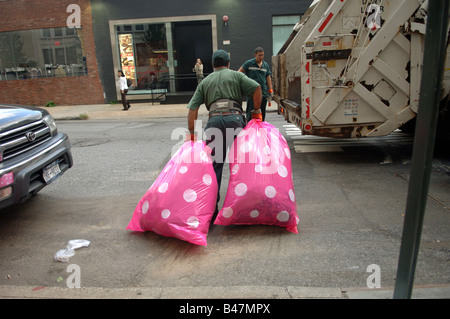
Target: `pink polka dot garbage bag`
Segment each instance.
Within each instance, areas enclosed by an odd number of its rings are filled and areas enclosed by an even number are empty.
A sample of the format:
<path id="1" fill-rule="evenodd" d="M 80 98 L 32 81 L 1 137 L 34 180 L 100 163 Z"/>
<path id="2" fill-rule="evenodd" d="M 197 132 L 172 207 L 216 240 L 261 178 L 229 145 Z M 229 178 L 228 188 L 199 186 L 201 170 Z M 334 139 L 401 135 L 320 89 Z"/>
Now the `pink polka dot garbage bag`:
<path id="1" fill-rule="evenodd" d="M 217 225 L 229 225 L 233 224 L 242 225 L 260 224 L 281 226 L 293 233 L 298 233 L 297 226 L 299 221 L 297 213 L 291 166 L 291 155 L 287 142 L 277 128 L 268 123 L 252 119 L 236 138 L 229 152 L 230 178 L 226 196 L 223 206 L 213 223 Z"/>
<path id="2" fill-rule="evenodd" d="M 211 159 L 211 149 L 202 141 L 193 142 L 187 140 L 173 156 L 150 188 L 138 203 L 127 229 L 140 232 L 151 231 L 163 236 L 177 238 L 198 245 L 207 246 L 207 235 L 216 204 L 218 188 L 217 182 Z"/>

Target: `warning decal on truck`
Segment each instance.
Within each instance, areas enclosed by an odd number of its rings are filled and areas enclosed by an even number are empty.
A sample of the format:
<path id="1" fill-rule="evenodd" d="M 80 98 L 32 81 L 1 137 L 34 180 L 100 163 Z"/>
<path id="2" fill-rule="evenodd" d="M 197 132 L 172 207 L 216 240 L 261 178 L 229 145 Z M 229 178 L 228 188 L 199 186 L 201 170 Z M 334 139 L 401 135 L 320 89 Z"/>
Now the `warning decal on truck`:
<path id="1" fill-rule="evenodd" d="M 358 113 L 359 109 L 359 103 L 358 98 L 347 98 L 349 99 L 344 99 L 344 115 L 347 116 L 356 116 L 360 113 Z"/>

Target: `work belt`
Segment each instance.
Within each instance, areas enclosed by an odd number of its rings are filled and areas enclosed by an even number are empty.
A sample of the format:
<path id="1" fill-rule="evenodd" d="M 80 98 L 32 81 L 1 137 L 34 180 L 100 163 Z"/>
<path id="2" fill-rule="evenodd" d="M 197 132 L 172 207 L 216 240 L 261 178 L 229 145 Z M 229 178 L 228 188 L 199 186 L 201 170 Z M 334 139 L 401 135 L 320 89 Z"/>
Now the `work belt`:
<path id="1" fill-rule="evenodd" d="M 243 113 L 241 104 L 236 101 L 229 99 L 219 99 L 211 104 L 208 109 L 209 109 L 209 117 L 217 116 L 219 115 L 223 116 L 228 115 L 240 115 Z"/>

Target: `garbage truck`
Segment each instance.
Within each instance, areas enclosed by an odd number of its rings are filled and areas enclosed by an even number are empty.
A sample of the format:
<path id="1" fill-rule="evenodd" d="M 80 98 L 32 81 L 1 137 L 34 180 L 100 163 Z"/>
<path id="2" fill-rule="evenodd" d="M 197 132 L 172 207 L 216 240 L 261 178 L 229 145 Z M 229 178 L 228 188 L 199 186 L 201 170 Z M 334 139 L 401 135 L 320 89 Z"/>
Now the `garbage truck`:
<path id="1" fill-rule="evenodd" d="M 320 0 L 314 2 L 294 28 L 290 36 L 276 56 L 272 57 L 274 99 L 277 103 L 278 113 L 284 116 L 286 120 L 300 128 L 303 135 L 312 135 L 343 138 L 355 138 L 387 135 L 399 128 L 405 130 L 413 126 L 418 110 L 423 62 L 424 40 L 426 29 L 428 0 Z M 448 139 L 450 130 L 449 98 L 450 86 L 450 55 L 447 42 L 447 50 L 437 135 Z"/>

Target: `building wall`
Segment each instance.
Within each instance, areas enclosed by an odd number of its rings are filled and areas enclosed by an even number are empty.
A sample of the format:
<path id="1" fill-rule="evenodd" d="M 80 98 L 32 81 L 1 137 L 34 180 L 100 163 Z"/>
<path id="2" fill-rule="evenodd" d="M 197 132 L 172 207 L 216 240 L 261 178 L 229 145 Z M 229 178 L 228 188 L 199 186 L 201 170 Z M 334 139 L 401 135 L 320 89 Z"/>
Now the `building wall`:
<path id="1" fill-rule="evenodd" d="M 95 49 L 91 7 L 89 0 L 67 0 L 49 1 L 23 0 L 19 1 L 11 0 L 0 1 L 0 11 L 3 17 L 0 21 L 0 32 L 61 27 L 67 27 L 67 17 L 71 14 L 66 12 L 69 4 L 78 4 L 81 9 L 81 26 L 83 33 L 83 41 L 88 73 L 84 76 L 57 78 L 47 78 L 0 81 L 0 103 L 42 106 L 52 100 L 58 105 L 95 104 L 104 102 L 103 90 L 99 75 Z"/>
<path id="2" fill-rule="evenodd" d="M 187 16 L 202 15 L 217 15 L 217 47 L 230 53 L 231 59 L 231 68 L 237 70 L 246 60 L 254 57 L 254 49 L 259 46 L 263 47 L 265 51 L 265 60 L 270 64 L 272 54 L 272 15 L 288 15 L 303 14 L 308 8 L 312 1 L 308 0 L 175 0 L 160 1 L 156 0 L 129 0 L 125 1 L 119 0 L 91 0 L 94 24 L 94 30 L 98 63 L 105 94 L 107 101 L 112 101 L 116 99 L 116 77 L 114 70 L 112 51 L 110 36 L 109 21 L 116 20 Z M 222 19 L 225 14 L 230 18 L 226 27 Z M 223 40 L 230 40 L 230 45 L 224 45 Z"/>
<path id="3" fill-rule="evenodd" d="M 66 27 L 68 14 L 66 10 L 69 4 L 78 4 L 81 8 L 81 23 L 88 74 L 84 76 L 1 81 L 0 86 L 0 103 L 20 104 L 41 106 L 52 100 L 58 105 L 95 104 L 117 100 L 116 83 L 109 26 L 109 21 L 114 20 L 209 15 L 216 15 L 217 26 L 217 48 L 229 51 L 231 58 L 231 68 L 236 70 L 248 59 L 253 58 L 254 47 L 261 46 L 265 49 L 266 61 L 270 64 L 272 54 L 272 16 L 302 14 L 307 10 L 312 0 L 171 0 L 164 1 L 156 0 L 60 0 L 56 1 L 52 0 L 2 0 L 0 4 L 0 8 L 3 18 L 0 22 L 0 32 L 60 27 Z M 226 14 L 229 18 L 228 24 L 224 25 L 222 18 Z M 229 45 L 224 44 L 225 39 L 229 41 Z"/>

